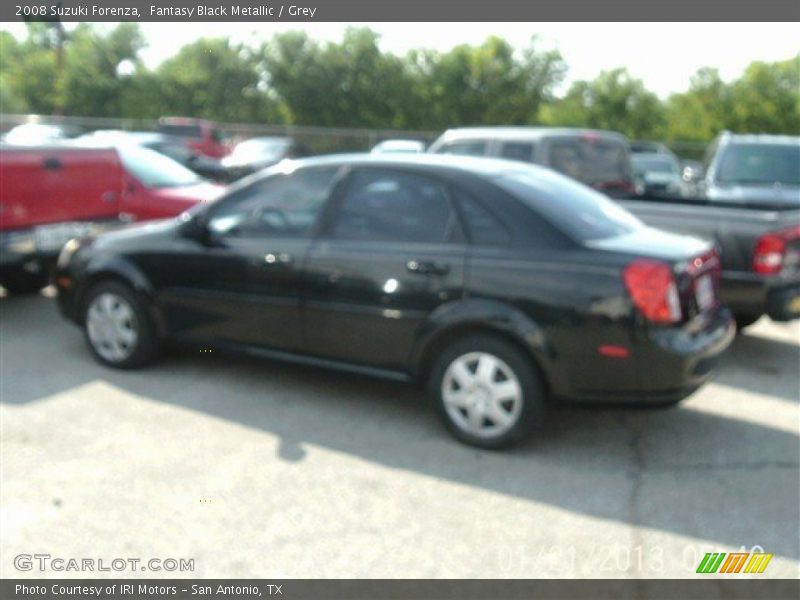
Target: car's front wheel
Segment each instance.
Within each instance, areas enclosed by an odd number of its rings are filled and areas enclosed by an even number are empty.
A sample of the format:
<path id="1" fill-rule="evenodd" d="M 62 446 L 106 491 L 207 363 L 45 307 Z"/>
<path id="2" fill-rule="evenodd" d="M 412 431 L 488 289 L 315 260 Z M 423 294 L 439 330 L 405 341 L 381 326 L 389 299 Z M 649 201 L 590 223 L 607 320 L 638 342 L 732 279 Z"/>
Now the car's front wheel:
<path id="1" fill-rule="evenodd" d="M 158 346 L 152 322 L 143 303 L 132 289 L 125 285 L 115 282 L 102 282 L 94 286 L 89 292 L 84 307 L 84 328 L 87 341 L 95 357 L 101 362 L 107 365 L 120 368 L 130 368 L 142 366 L 157 356 Z"/>
<path id="2" fill-rule="evenodd" d="M 457 341 L 442 352 L 432 368 L 429 383 L 429 392 L 435 401 L 439 414 L 447 428 L 460 440 L 469 444 L 486 448 L 498 448 L 508 446 L 520 441 L 541 421 L 544 405 L 544 387 L 537 370 L 526 355 L 505 340 L 488 335 L 476 335 Z"/>

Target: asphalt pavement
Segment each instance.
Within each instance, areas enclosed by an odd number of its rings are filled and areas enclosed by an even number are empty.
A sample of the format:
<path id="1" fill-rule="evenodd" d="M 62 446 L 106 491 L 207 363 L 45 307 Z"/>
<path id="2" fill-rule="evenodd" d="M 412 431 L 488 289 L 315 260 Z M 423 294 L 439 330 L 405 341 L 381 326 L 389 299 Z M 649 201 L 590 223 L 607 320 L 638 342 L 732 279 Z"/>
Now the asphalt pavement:
<path id="1" fill-rule="evenodd" d="M 763 576 L 800 577 L 800 323 L 779 324 L 763 319 L 737 338 L 713 381 L 677 407 L 669 410 L 559 409 L 551 411 L 541 433 L 520 448 L 503 452 L 480 451 L 460 444 L 445 433 L 419 390 L 411 386 L 322 370 L 206 352 L 170 352 L 153 368 L 127 372 L 108 369 L 94 362 L 78 328 L 62 320 L 47 292 L 35 297 L 0 297 L 0 432 L 3 438 L 0 489 L 0 577 L 59 577 L 134 576 L 132 572 L 21 571 L 14 565 L 17 555 L 39 553 L 66 560 L 193 559 L 193 571 L 147 571 L 146 577 L 453 577 L 692 577 L 704 553 L 758 549 L 775 554 Z"/>

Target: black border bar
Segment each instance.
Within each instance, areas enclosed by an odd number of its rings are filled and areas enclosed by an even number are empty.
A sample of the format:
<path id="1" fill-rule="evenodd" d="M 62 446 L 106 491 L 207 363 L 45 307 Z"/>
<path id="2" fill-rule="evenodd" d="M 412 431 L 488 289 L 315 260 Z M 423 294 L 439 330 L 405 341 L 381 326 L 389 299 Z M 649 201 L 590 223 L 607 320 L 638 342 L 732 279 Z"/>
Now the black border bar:
<path id="1" fill-rule="evenodd" d="M 729 578 L 712 575 L 697 579 L 657 580 L 638 579 L 564 580 L 388 580 L 372 579 L 350 580 L 343 579 L 329 580 L 287 579 L 278 580 L 246 579 L 13 579 L 0 580 L 0 597 L 6 600 L 20 600 L 95 598 L 101 600 L 169 600 L 238 598 L 242 599 L 269 598 L 313 600 L 481 600 L 488 599 L 527 600 L 619 600 L 632 599 L 673 600 L 677 598 L 692 600 L 726 599 L 795 600 L 800 596 L 800 581 L 749 577 Z M 218 594 L 219 586 L 244 588 L 246 592 Z M 211 589 L 211 594 L 193 593 L 193 585 Z M 34 587 L 39 588 L 45 592 L 29 592 Z M 18 586 L 27 586 L 28 593 L 24 593 Z M 74 590 L 86 590 L 78 594 Z"/>
<path id="2" fill-rule="evenodd" d="M 650 21 L 735 22 L 800 21 L 800 3 L 796 0 L 296 0 L 289 2 L 282 0 L 132 0 L 3 0 L 0 4 L 0 21 L 22 21 L 24 16 L 18 7 L 46 7 L 48 14 L 43 18 L 52 18 L 50 8 L 60 4 L 69 14 L 58 17 L 65 22 L 83 21 L 98 22 L 335 22 L 408 22 L 567 21 Z M 153 14 L 150 7 L 194 8 L 193 16 Z M 199 16 L 197 6 L 224 8 L 226 15 L 211 14 Z M 245 16 L 231 14 L 235 6 L 259 8 L 256 14 Z M 314 9 L 313 13 L 292 14 L 291 6 Z M 102 15 L 96 9 L 129 9 L 118 13 Z M 42 16 L 28 14 L 27 18 L 38 18 Z M 680 43 L 679 34 L 676 30 L 676 44 Z"/>

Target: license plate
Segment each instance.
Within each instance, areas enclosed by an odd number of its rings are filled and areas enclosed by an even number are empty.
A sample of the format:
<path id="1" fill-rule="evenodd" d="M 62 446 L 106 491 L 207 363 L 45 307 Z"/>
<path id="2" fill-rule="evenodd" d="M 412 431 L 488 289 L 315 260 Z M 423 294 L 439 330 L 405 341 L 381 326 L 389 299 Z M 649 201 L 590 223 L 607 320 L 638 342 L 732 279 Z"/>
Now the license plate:
<path id="1" fill-rule="evenodd" d="M 88 234 L 92 231 L 92 225 L 89 223 L 58 223 L 60 224 L 45 225 L 34 228 L 34 238 L 37 249 L 43 252 L 59 251 L 70 239 Z"/>
<path id="2" fill-rule="evenodd" d="M 696 280 L 695 291 L 698 308 L 702 311 L 709 309 L 715 304 L 715 295 L 711 276 L 705 275 Z"/>

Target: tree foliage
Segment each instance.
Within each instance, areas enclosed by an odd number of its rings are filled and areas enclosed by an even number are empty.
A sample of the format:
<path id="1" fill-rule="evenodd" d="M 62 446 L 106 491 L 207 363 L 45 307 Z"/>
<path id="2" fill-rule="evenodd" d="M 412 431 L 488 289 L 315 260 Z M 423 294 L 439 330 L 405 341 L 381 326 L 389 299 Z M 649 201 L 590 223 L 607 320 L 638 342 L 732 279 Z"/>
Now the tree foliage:
<path id="1" fill-rule="evenodd" d="M 224 121 L 354 127 L 437 130 L 460 125 L 514 125 L 537 124 L 604 128 L 619 131 L 630 137 L 705 142 L 721 131 L 800 133 L 800 56 L 776 63 L 753 62 L 738 79 L 726 83 L 715 68 L 703 68 L 694 75 L 687 90 L 662 100 L 622 67 L 604 72 L 591 81 L 574 81 L 561 98 L 554 92 L 566 76 L 567 66 L 557 51 L 541 51 L 534 36 L 524 49 L 516 49 L 499 37 L 491 37 L 478 45 L 459 45 L 444 53 L 420 48 L 401 57 L 381 50 L 379 36 L 367 28 L 348 28 L 340 42 L 320 43 L 301 31 L 278 34 L 255 49 L 220 38 L 198 39 L 151 70 L 139 59 L 146 42 L 136 24 L 125 23 L 104 32 L 83 23 L 70 32 L 65 42 L 63 72 L 57 77 L 58 33 L 50 23 L 32 23 L 25 39 L 18 40 L 6 32 L 0 32 L 0 111 L 50 114 L 62 107 L 64 114 L 102 117 L 153 118 L 168 114 L 203 117 Z"/>

